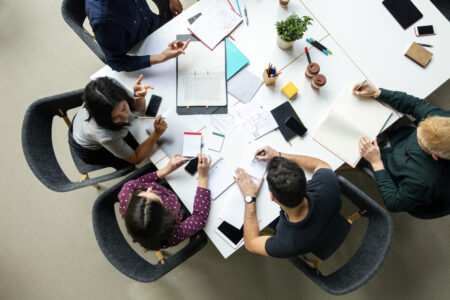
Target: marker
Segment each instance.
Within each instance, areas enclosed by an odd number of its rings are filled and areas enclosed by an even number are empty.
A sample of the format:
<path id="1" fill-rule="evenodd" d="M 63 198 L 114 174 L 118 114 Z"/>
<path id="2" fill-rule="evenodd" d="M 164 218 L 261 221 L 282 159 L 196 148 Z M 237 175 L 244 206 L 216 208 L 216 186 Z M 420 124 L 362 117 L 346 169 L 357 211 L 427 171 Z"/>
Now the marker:
<path id="1" fill-rule="evenodd" d="M 317 42 L 313 42 L 312 40 L 307 38 L 306 41 L 313 45 L 314 46 L 320 51 L 324 53 L 326 55 L 328 55 L 328 53 L 325 48 L 324 48 L 319 44 Z"/>
<path id="2" fill-rule="evenodd" d="M 311 60 L 308 49 L 309 48 L 305 47 L 305 51 L 307 56 L 308 63 L 311 64 Z"/>
<path id="3" fill-rule="evenodd" d="M 331 50 L 330 50 L 323 45 L 319 42 L 315 40 L 312 38 L 310 38 L 312 42 L 315 42 L 328 52 L 330 54 L 332 54 Z"/>
<path id="4" fill-rule="evenodd" d="M 422 46 L 425 47 L 433 47 L 433 45 L 418 43 L 417 44 Z"/>

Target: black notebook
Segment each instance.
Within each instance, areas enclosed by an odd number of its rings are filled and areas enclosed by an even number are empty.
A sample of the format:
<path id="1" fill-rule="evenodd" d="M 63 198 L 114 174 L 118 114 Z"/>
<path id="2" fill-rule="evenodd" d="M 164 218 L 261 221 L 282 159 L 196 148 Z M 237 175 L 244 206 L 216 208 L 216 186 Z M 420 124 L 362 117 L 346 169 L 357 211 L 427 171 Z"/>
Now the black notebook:
<path id="1" fill-rule="evenodd" d="M 306 133 L 307 129 L 306 128 L 291 105 L 288 101 L 287 101 L 272 110 L 271 112 L 278 125 L 281 132 L 286 141 L 288 141 L 297 135 L 302 136 Z"/>
<path id="2" fill-rule="evenodd" d="M 406 29 L 417 21 L 424 16 L 422 14 L 418 9 L 410 0 L 384 0 L 382 3 L 402 27 Z"/>
<path id="3" fill-rule="evenodd" d="M 431 0 L 431 1 L 436 7 L 447 19 L 450 23 L 450 1 L 448 0 Z"/>

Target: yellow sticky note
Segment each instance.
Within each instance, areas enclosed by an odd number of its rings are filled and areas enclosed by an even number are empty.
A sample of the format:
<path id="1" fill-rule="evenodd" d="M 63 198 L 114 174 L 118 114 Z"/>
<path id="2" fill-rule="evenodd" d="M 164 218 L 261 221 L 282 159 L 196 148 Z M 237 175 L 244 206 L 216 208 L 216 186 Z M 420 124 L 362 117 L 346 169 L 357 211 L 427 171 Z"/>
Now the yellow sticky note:
<path id="1" fill-rule="evenodd" d="M 295 95 L 297 94 L 298 90 L 298 88 L 291 82 L 290 82 L 282 88 L 281 91 L 290 99 Z"/>

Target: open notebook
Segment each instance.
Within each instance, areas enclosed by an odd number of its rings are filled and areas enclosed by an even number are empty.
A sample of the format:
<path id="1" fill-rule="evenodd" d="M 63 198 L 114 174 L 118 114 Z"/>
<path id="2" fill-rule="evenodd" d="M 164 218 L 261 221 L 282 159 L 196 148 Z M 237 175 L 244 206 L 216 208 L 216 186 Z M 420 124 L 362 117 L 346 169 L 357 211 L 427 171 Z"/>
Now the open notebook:
<path id="1" fill-rule="evenodd" d="M 351 166 L 355 168 L 361 157 L 358 146 L 360 137 L 365 136 L 372 140 L 376 137 L 392 113 L 392 110 L 371 98 L 364 98 L 355 96 L 352 92 L 352 85 L 348 85 L 341 94 L 336 102 L 335 106 L 313 135 L 313 139 Z"/>

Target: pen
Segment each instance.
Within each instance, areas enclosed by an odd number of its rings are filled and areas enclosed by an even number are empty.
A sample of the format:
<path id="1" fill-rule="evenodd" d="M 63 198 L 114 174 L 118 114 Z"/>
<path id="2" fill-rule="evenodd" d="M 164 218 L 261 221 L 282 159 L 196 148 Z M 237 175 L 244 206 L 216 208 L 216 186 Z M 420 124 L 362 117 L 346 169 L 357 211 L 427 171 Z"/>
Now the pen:
<path id="1" fill-rule="evenodd" d="M 265 150 L 262 150 L 256 154 L 258 155 L 256 156 L 260 156 L 265 154 Z"/>
<path id="2" fill-rule="evenodd" d="M 368 81 L 366 80 L 364 80 L 356 89 L 358 92 L 362 86 Z"/>
<path id="3" fill-rule="evenodd" d="M 422 46 L 425 47 L 433 47 L 433 45 L 418 43 L 417 44 Z"/>
<path id="4" fill-rule="evenodd" d="M 236 0 L 237 5 L 239 12 L 239 14 L 242 18 L 242 15 L 239 4 L 238 0 Z"/>
<path id="5" fill-rule="evenodd" d="M 157 117 L 145 116 L 136 116 L 135 119 L 154 119 Z"/>
<path id="6" fill-rule="evenodd" d="M 311 60 L 308 49 L 309 48 L 305 47 L 305 50 L 307 57 L 308 62 L 310 65 L 311 61 Z"/>
<path id="7" fill-rule="evenodd" d="M 246 6 L 244 3 L 244 13 L 246 20 L 246 24 L 248 27 L 248 18 Z"/>
<path id="8" fill-rule="evenodd" d="M 330 54 L 332 54 L 331 50 L 330 50 L 323 45 L 319 42 L 315 40 L 312 38 L 309 39 L 313 42 L 315 42 L 319 45 Z"/>

